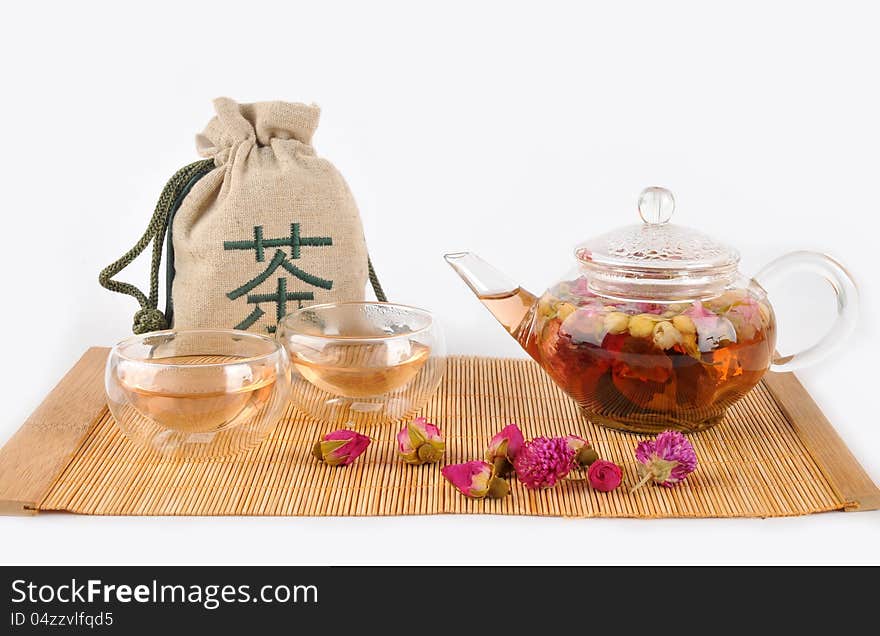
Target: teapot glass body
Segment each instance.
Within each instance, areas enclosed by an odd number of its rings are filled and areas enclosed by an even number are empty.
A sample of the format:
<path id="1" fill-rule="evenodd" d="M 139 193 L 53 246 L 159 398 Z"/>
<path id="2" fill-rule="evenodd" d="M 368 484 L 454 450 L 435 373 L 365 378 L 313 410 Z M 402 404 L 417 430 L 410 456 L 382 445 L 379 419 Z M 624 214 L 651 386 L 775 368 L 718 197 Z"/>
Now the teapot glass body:
<path id="1" fill-rule="evenodd" d="M 657 432 L 670 428 L 688 431 L 700 430 L 718 423 L 730 406 L 756 385 L 773 362 L 776 339 L 776 320 L 763 288 L 742 276 L 715 296 L 688 301 L 630 300 L 595 294 L 586 275 L 575 270 L 570 277 L 546 290 L 516 330 L 515 337 L 561 388 L 577 401 L 590 421 L 637 432 Z"/>

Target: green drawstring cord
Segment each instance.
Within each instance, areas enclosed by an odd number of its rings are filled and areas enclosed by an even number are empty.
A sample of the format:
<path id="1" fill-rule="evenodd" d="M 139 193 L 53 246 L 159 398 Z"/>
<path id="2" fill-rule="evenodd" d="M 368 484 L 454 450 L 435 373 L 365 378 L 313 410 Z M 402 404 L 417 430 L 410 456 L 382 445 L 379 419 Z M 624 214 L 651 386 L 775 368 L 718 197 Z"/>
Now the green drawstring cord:
<path id="1" fill-rule="evenodd" d="M 141 308 L 135 313 L 133 321 L 133 333 L 138 334 L 165 329 L 169 326 L 163 313 L 158 308 L 158 280 L 163 244 L 169 219 L 169 213 L 181 192 L 195 176 L 202 176 L 214 168 L 214 160 L 208 159 L 189 164 L 173 175 L 163 189 L 151 219 L 145 232 L 135 245 L 121 258 L 104 268 L 99 275 L 99 283 L 105 288 L 111 291 L 130 295 L 137 300 Z M 139 256 L 152 241 L 153 245 L 151 263 L 149 296 L 144 295 L 136 286 L 112 279 Z"/>
<path id="2" fill-rule="evenodd" d="M 368 257 L 368 269 L 369 279 L 377 301 L 382 302 L 387 302 L 387 298 L 382 287 L 369 256 Z"/>
<path id="3" fill-rule="evenodd" d="M 170 213 L 181 193 L 190 183 L 205 175 L 215 167 L 213 160 L 208 159 L 189 164 L 173 175 L 163 189 L 151 219 L 145 232 L 135 245 L 122 257 L 102 270 L 99 275 L 99 282 L 101 286 L 111 291 L 130 295 L 137 300 L 141 308 L 133 315 L 133 331 L 136 335 L 169 328 L 165 315 L 158 308 L 158 279 L 164 241 Z M 152 240 L 153 244 L 151 262 L 149 296 L 144 295 L 137 286 L 112 279 L 132 262 L 144 251 Z M 371 261 L 368 256 L 368 273 L 370 282 L 376 298 L 380 302 L 388 301 Z"/>

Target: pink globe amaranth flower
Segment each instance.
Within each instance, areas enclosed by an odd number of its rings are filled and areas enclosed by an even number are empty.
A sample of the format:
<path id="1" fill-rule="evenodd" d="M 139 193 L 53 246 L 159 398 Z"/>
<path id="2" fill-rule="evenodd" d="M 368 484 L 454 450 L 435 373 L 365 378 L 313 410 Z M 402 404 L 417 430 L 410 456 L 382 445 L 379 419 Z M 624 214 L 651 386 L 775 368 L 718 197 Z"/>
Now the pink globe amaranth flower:
<path id="1" fill-rule="evenodd" d="M 670 487 L 680 482 L 696 469 L 698 462 L 693 446 L 683 434 L 677 431 L 668 430 L 661 433 L 653 440 L 640 442 L 636 447 L 635 456 L 639 463 L 638 472 L 642 480 L 631 490 L 635 491 L 650 480 L 662 486 Z"/>
<path id="2" fill-rule="evenodd" d="M 406 463 L 416 465 L 427 463 L 435 463 L 441 459 L 445 451 L 445 444 L 440 429 L 423 417 L 417 417 L 410 423 L 402 428 L 397 434 L 398 452 Z"/>
<path id="3" fill-rule="evenodd" d="M 591 487 L 598 491 L 609 492 L 617 488 L 620 484 L 622 480 L 622 469 L 616 464 L 612 462 L 604 460 L 596 460 L 590 466 L 588 473 L 588 477 Z"/>
<path id="4" fill-rule="evenodd" d="M 347 466 L 354 462 L 366 449 L 371 441 L 369 437 L 348 429 L 342 429 L 325 434 L 320 441 L 314 445 L 312 453 L 316 458 L 332 466 Z"/>
<path id="5" fill-rule="evenodd" d="M 466 496 L 477 498 L 485 497 L 488 492 L 493 471 L 492 465 L 483 461 L 473 461 L 460 464 L 447 465 L 441 469 L 441 474 L 460 492 Z"/>
<path id="6" fill-rule="evenodd" d="M 514 462 L 514 467 L 518 478 L 526 487 L 531 489 L 548 488 L 554 486 L 558 480 L 566 477 L 575 465 L 576 452 L 569 444 L 566 438 L 551 438 L 539 437 L 526 442 Z"/>

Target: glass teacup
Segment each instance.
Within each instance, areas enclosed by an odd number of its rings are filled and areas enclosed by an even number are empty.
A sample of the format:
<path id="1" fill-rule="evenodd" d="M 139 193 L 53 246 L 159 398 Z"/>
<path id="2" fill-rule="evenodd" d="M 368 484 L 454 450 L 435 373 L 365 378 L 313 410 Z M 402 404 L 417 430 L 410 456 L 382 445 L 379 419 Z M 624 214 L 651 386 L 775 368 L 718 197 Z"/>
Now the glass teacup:
<path id="1" fill-rule="evenodd" d="M 287 349 L 291 360 L 292 401 L 301 410 L 317 419 L 334 425 L 358 428 L 391 422 L 414 415 L 436 390 L 446 369 L 446 354 L 443 334 L 432 315 L 424 310 L 404 305 L 374 302 L 354 302 L 316 305 L 298 310 L 286 316 L 278 326 L 277 336 Z"/>
<path id="2" fill-rule="evenodd" d="M 259 444 L 273 428 L 288 403 L 290 376 L 288 357 L 284 347 L 270 337 L 234 330 L 157 331 L 126 339 L 115 346 L 109 355 L 105 377 L 109 408 L 121 430 L 134 442 L 153 451 L 177 457 L 218 457 L 245 451 Z"/>

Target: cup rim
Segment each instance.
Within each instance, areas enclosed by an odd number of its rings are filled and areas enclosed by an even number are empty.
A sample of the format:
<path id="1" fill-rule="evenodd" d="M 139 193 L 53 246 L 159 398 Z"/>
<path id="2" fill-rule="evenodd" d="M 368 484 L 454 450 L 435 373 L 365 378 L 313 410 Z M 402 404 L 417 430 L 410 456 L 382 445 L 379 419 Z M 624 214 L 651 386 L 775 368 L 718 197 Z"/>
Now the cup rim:
<path id="1" fill-rule="evenodd" d="M 401 308 L 420 315 L 426 320 L 426 324 L 422 327 L 398 334 L 370 335 L 340 335 L 295 333 L 299 337 L 335 341 L 345 340 L 378 341 L 406 338 L 428 331 L 434 327 L 435 321 L 433 313 L 428 310 L 407 304 L 377 301 L 344 301 L 315 304 L 297 309 L 285 315 L 278 324 L 290 330 L 289 319 L 301 313 L 312 310 L 320 310 L 348 306 L 384 306 Z"/>
<path id="2" fill-rule="evenodd" d="M 111 349 L 110 357 L 116 357 L 131 363 L 166 368 L 178 367 L 183 368 L 204 368 L 232 366 L 242 364 L 249 364 L 265 360 L 285 351 L 284 346 L 275 338 L 256 333 L 233 329 L 219 329 L 202 328 L 198 329 L 168 329 L 132 335 L 116 343 Z M 271 345 L 272 350 L 264 354 L 246 357 L 226 362 L 212 362 L 179 364 L 175 363 L 164 363 L 156 361 L 162 359 L 145 359 L 132 357 L 121 352 L 124 347 L 137 343 L 151 337 L 173 335 L 206 335 L 215 334 L 260 340 Z"/>

